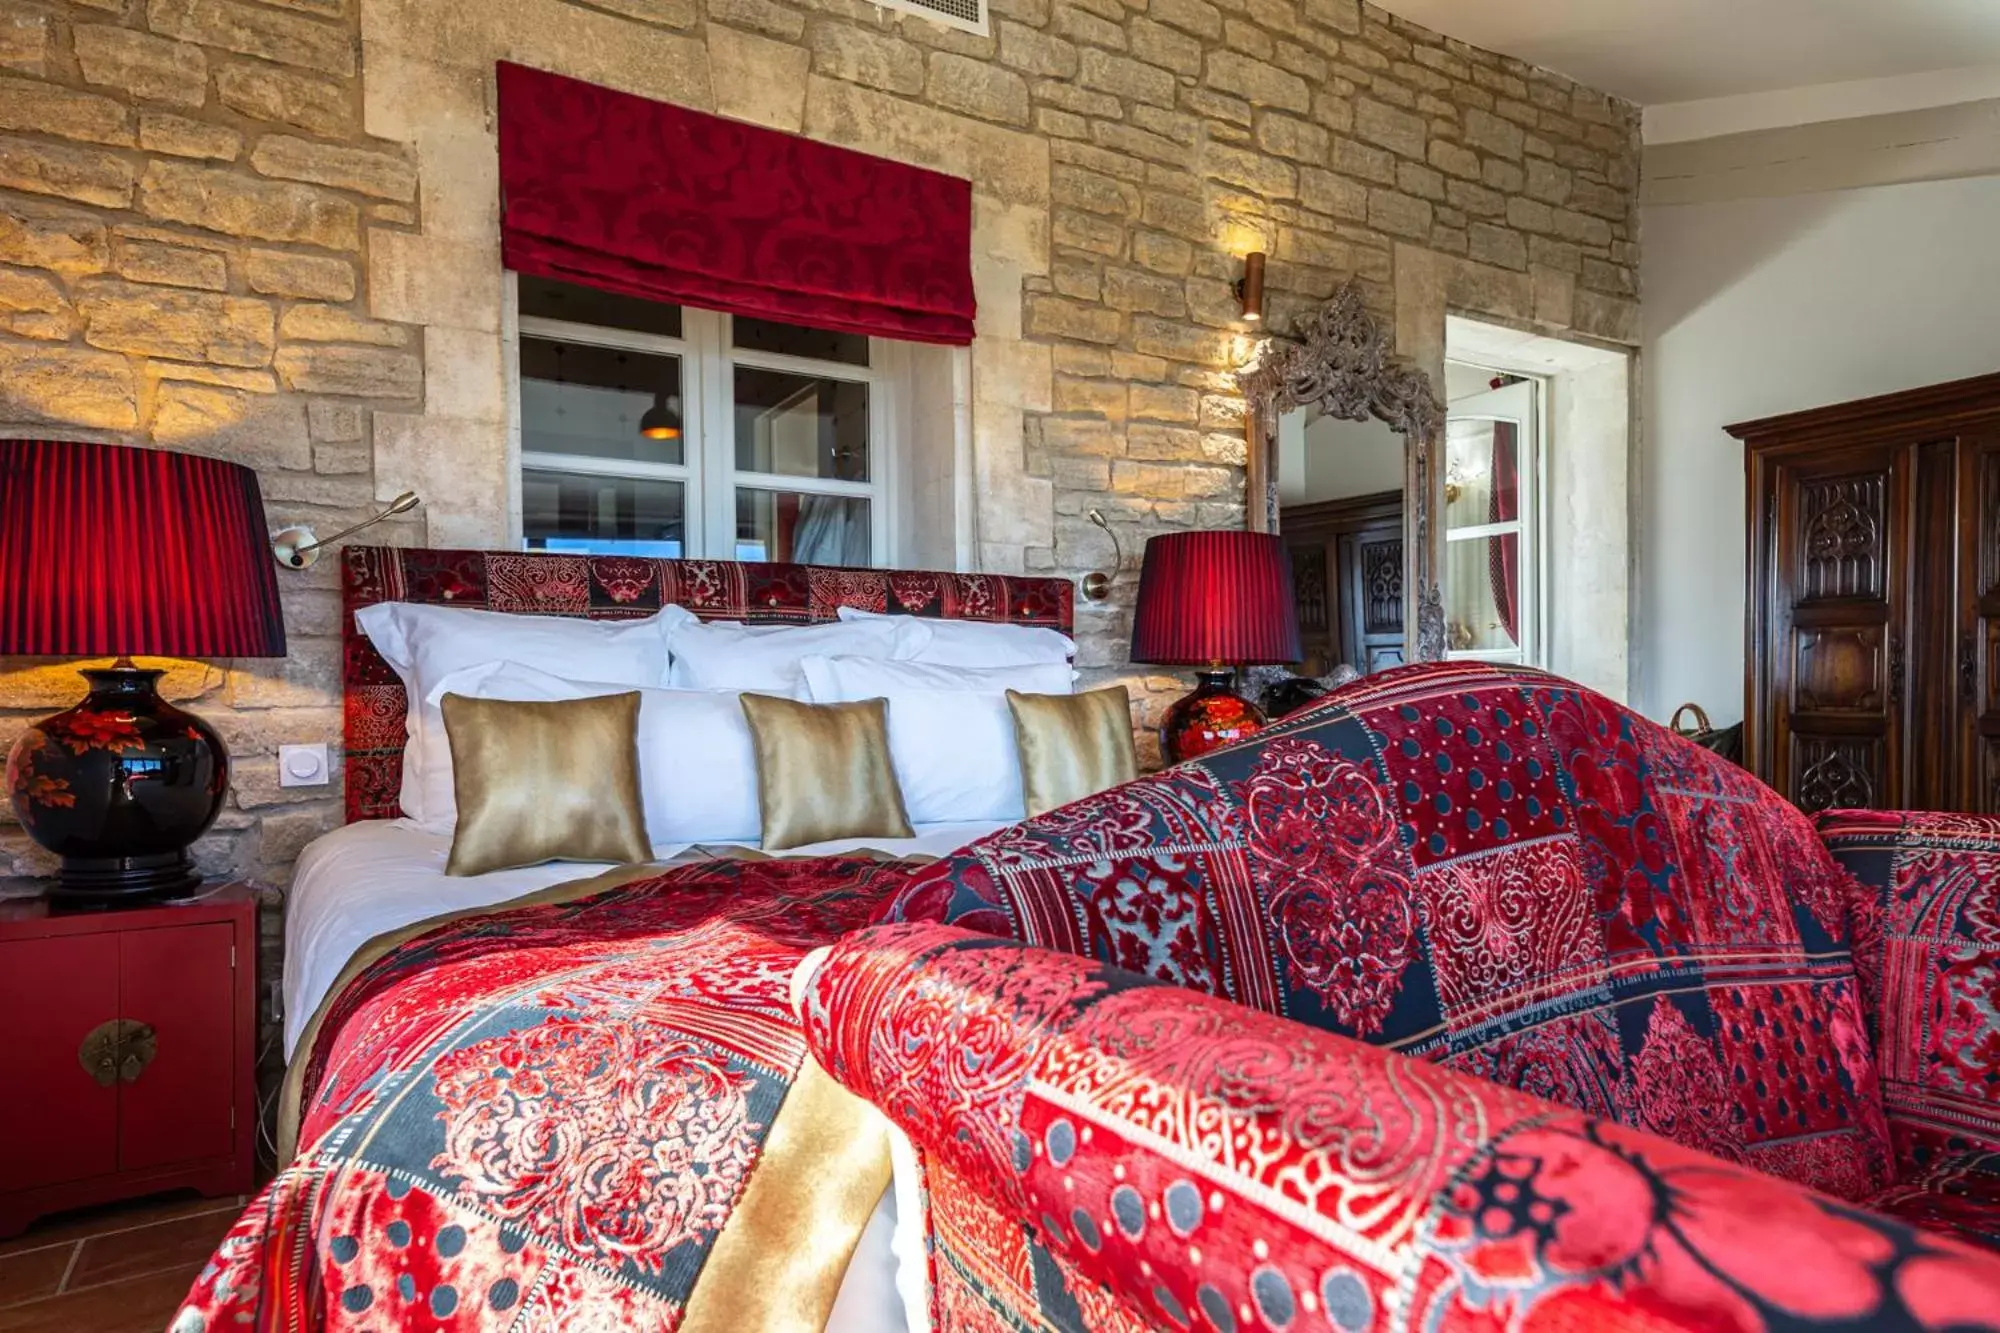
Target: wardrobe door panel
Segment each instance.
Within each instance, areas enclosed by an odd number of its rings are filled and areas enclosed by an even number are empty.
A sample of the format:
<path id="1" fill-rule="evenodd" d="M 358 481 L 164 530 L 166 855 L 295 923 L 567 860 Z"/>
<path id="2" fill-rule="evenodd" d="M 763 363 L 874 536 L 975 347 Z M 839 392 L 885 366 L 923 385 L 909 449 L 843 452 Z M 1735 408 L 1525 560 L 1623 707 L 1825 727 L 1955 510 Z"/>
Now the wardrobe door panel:
<path id="1" fill-rule="evenodd" d="M 1766 589 L 1768 648 L 1764 694 L 1773 715 L 1766 775 L 1781 792 L 1805 809 L 1896 805 L 1902 789 L 1899 755 L 1907 647 L 1902 638 L 1899 551 L 1906 497 L 1901 451 L 1891 446 L 1838 450 L 1772 460 L 1769 547 L 1772 558 Z"/>
<path id="2" fill-rule="evenodd" d="M 1959 750 L 1955 771 L 1960 790 L 1956 808 L 2000 814 L 2000 434 L 1989 433 L 1964 439 L 1960 446 L 1958 537 L 1960 568 L 1973 574 L 1968 584 L 1960 590 L 1956 653 L 1953 665 L 1959 696 L 1954 734 Z"/>

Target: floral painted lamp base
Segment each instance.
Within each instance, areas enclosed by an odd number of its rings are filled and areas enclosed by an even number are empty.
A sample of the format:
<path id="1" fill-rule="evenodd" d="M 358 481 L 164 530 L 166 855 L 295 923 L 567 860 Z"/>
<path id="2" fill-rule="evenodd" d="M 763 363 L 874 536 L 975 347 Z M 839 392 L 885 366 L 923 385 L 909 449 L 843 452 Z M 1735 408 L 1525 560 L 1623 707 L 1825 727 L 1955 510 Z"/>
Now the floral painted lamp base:
<path id="1" fill-rule="evenodd" d="M 77 706 L 36 723 L 19 738 L 6 760 L 6 784 L 15 814 L 36 843 L 64 858 L 53 896 L 68 900 L 109 902 L 182 896 L 201 884 L 186 850 L 214 821 L 228 792 L 228 753 L 219 735 L 205 722 L 160 698 L 155 687 L 162 671 L 138 668 L 123 658 L 114 667 L 82 671 L 91 691 Z"/>
<path id="2" fill-rule="evenodd" d="M 1162 722 L 1160 736 L 1163 752 L 1169 763 L 1178 763 L 1246 739 L 1266 726 L 1266 713 L 1235 692 L 1235 673 L 1228 669 L 1199 670 L 1197 688 L 1171 705 Z"/>

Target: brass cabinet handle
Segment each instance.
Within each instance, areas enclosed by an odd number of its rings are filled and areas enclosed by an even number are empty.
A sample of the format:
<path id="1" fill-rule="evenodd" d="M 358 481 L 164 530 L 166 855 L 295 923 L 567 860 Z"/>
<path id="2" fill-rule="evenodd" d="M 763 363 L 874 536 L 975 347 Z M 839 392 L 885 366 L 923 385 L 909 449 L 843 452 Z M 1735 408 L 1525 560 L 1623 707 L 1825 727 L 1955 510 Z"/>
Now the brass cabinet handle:
<path id="1" fill-rule="evenodd" d="M 129 1083 L 135 1082 L 157 1055 L 158 1042 L 156 1032 L 149 1024 L 129 1019 L 115 1019 L 99 1025 L 86 1035 L 78 1050 L 79 1064 L 101 1087 L 110 1087 L 120 1082 Z"/>

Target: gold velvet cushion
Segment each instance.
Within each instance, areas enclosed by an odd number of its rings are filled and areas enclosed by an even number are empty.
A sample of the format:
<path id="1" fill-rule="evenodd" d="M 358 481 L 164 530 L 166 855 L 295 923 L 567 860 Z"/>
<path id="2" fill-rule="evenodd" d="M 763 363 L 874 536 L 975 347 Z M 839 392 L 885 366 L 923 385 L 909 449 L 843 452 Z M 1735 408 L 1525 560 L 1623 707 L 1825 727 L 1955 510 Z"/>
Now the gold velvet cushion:
<path id="1" fill-rule="evenodd" d="M 884 699 L 820 705 L 746 692 L 741 699 L 756 754 L 763 849 L 770 852 L 837 839 L 864 837 L 905 838 L 914 836 L 890 758 Z"/>
<path id="2" fill-rule="evenodd" d="M 1019 753 L 1026 813 L 1029 818 L 1135 779 L 1137 770 L 1128 692 L 1122 685 L 1071 695 L 1041 695 L 1007 691 Z"/>
<path id="3" fill-rule="evenodd" d="M 574 700 L 525 702 L 444 694 L 440 704 L 452 758 L 457 820 L 446 872 L 454 877 L 559 860 L 624 863 L 647 861 L 652 855 L 645 828 L 636 737 L 642 695 L 635 691 Z"/>

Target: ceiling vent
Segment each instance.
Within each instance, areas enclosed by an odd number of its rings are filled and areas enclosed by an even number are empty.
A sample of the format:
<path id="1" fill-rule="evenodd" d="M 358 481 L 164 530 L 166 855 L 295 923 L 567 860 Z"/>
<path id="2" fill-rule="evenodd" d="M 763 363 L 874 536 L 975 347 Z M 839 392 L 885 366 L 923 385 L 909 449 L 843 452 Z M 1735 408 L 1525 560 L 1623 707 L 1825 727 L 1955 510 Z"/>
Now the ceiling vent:
<path id="1" fill-rule="evenodd" d="M 900 12 L 918 15 L 942 24 L 981 35 L 987 35 L 989 30 L 987 0 L 873 0 L 879 6 Z"/>

